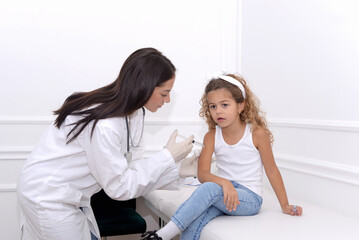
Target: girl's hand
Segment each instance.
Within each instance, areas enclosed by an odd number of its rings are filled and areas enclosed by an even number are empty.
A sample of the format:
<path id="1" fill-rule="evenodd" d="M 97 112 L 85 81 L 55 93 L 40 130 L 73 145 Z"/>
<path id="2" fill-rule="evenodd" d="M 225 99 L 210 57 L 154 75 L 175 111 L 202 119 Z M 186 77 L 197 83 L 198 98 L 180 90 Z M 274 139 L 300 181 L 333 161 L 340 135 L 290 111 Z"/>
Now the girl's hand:
<path id="1" fill-rule="evenodd" d="M 230 213 L 233 209 L 235 212 L 237 207 L 240 203 L 238 199 L 238 194 L 233 185 L 230 181 L 227 180 L 223 183 L 222 188 L 224 197 L 223 199 L 225 206 L 226 204 L 226 208 Z"/>
<path id="2" fill-rule="evenodd" d="M 282 209 L 283 213 L 288 214 L 293 216 L 297 215 L 295 216 L 301 216 L 303 212 L 303 210 L 301 206 L 295 205 L 291 205 L 287 204 L 283 206 L 282 205 Z"/>

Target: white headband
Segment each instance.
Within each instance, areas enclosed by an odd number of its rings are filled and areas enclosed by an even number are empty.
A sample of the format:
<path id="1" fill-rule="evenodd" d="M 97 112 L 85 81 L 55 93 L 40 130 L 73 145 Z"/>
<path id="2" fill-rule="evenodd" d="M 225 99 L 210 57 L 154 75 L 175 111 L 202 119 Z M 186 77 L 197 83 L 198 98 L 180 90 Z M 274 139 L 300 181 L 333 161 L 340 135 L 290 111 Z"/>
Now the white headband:
<path id="1" fill-rule="evenodd" d="M 244 98 L 246 97 L 246 93 L 244 87 L 241 82 L 237 80 L 232 77 L 225 75 L 220 75 L 217 77 L 228 82 L 236 86 L 241 90 L 243 97 Z"/>

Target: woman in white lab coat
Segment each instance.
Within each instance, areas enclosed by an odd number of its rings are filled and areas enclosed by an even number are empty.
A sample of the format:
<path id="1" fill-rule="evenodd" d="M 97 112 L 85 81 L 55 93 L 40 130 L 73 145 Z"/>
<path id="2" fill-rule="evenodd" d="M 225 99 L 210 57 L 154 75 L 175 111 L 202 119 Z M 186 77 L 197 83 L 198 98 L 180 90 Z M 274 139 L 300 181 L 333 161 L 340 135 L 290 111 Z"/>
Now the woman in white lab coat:
<path id="1" fill-rule="evenodd" d="M 90 92 L 75 93 L 68 97 L 60 109 L 54 112 L 57 116 L 54 125 L 50 126 L 25 163 L 18 182 L 18 200 L 20 208 L 21 219 L 22 239 L 29 240 L 81 240 L 100 239 L 99 231 L 90 204 L 90 197 L 103 188 L 112 199 L 125 200 L 138 197 L 159 188 L 176 189 L 180 183 L 179 176 L 180 172 L 186 169 L 180 169 L 178 161 L 185 158 L 191 150 L 193 136 L 177 144 L 175 139 L 177 132 L 173 133 L 164 149 L 152 157 L 146 159 L 141 156 L 142 149 L 141 140 L 143 131 L 145 110 L 153 112 L 170 101 L 170 93 L 175 80 L 175 68 L 171 61 L 154 48 L 144 48 L 136 51 L 129 56 L 123 65 L 117 79 L 109 85 Z M 194 157 L 185 159 L 192 162 Z"/>

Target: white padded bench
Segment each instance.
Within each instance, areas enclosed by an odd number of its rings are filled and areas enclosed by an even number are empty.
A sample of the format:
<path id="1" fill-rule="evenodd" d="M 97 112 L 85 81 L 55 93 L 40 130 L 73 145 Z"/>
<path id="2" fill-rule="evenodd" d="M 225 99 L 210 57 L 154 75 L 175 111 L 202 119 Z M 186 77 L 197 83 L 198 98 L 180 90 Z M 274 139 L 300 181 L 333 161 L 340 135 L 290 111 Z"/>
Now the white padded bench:
<path id="1" fill-rule="evenodd" d="M 237 240 L 241 239 L 252 240 L 312 240 L 359 240 L 359 219 L 345 217 L 333 212 L 308 203 L 298 203 L 305 209 L 302 217 L 290 216 L 282 213 L 281 209 L 274 193 L 271 189 L 264 188 L 263 199 L 263 204 L 259 214 L 252 216 L 221 216 L 216 218 L 206 225 L 202 231 L 200 240 Z M 177 209 L 192 193 L 197 187 L 185 185 L 180 191 L 157 190 L 144 196 L 146 206 L 164 221 L 168 222 Z M 296 202 L 291 199 L 291 203 L 295 204 Z M 354 201 L 353 204 L 359 204 Z"/>

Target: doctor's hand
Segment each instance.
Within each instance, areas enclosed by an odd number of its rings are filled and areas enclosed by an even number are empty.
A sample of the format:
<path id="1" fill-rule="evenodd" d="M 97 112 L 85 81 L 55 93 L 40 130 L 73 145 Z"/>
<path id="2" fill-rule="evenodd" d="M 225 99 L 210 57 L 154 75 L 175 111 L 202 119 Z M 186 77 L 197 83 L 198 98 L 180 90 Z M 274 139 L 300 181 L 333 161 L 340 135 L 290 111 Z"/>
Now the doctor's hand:
<path id="1" fill-rule="evenodd" d="M 191 136 L 183 141 L 177 143 L 176 140 L 176 138 L 178 134 L 178 130 L 175 130 L 170 137 L 166 145 L 166 147 L 171 154 L 174 159 L 175 162 L 177 162 L 183 159 L 191 152 L 193 145 L 192 141 L 193 141 L 194 136 Z"/>
<path id="2" fill-rule="evenodd" d="M 193 155 L 184 159 L 181 163 L 179 174 L 179 175 L 181 178 L 192 177 L 196 177 L 197 175 L 198 165 L 198 161 L 201 151 L 202 150 L 195 150 Z"/>

